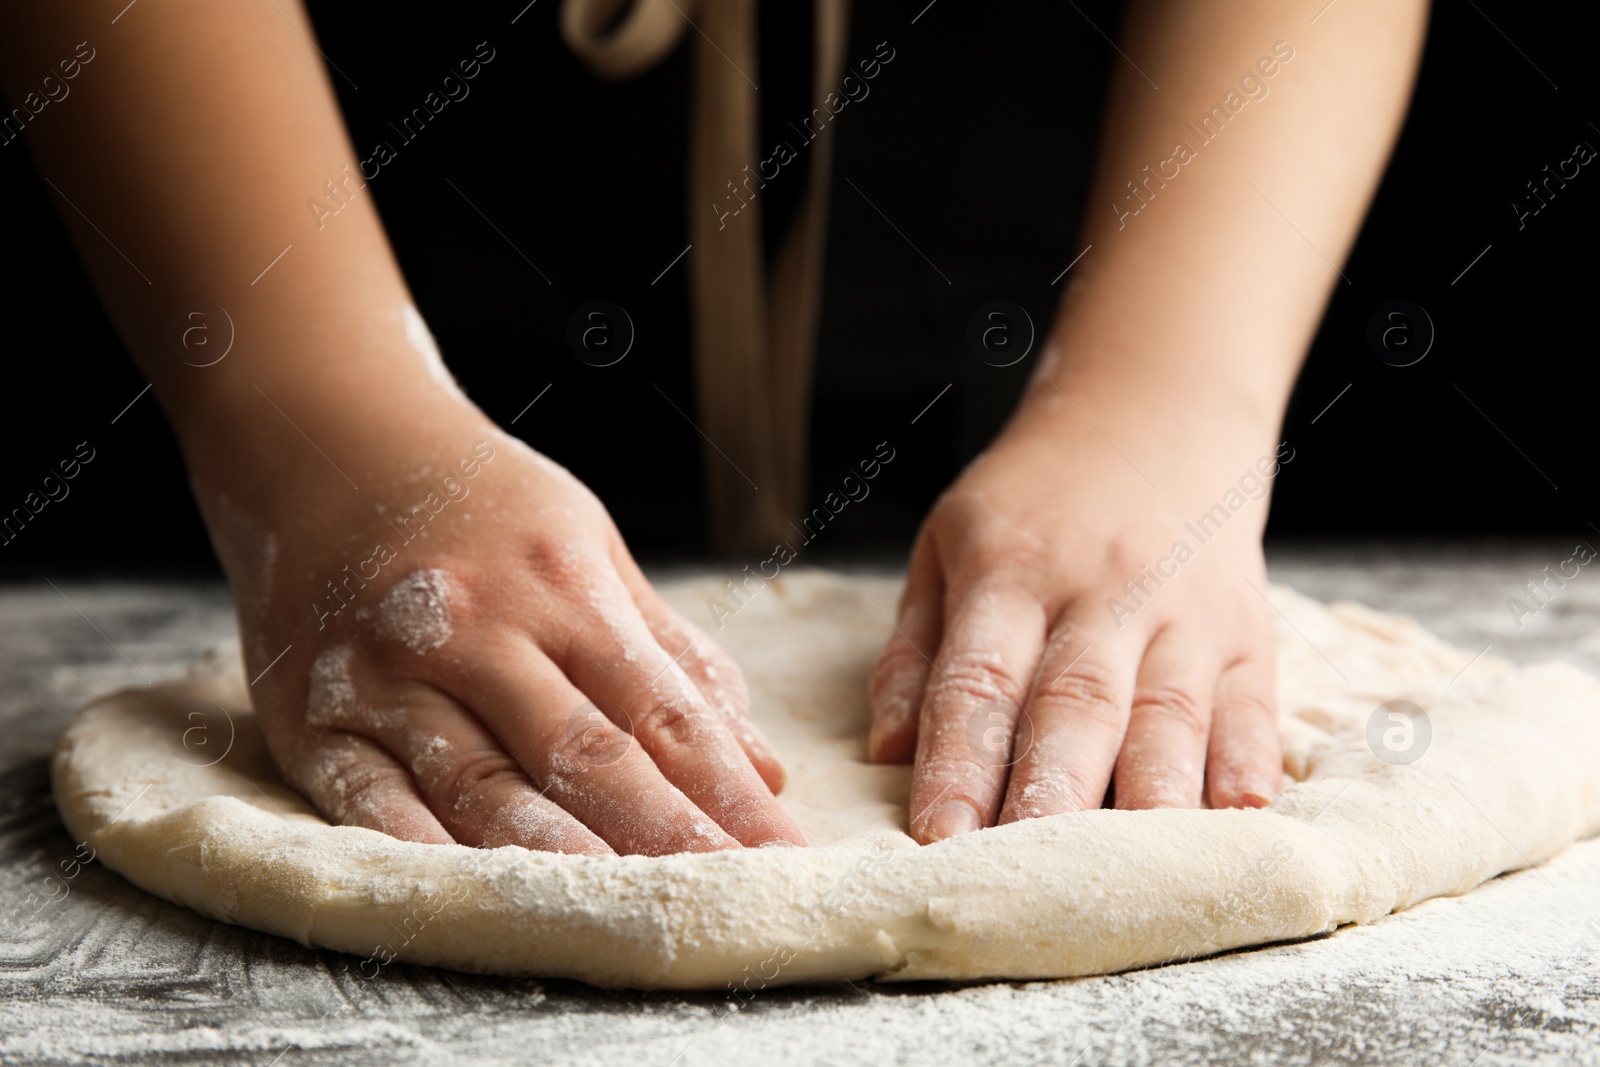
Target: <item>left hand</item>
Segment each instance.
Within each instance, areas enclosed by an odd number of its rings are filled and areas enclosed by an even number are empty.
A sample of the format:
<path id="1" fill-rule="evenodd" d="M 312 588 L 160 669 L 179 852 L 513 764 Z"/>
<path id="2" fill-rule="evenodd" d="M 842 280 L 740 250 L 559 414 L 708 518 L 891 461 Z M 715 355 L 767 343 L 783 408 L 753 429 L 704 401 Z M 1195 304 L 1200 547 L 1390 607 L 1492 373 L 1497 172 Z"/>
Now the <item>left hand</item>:
<path id="1" fill-rule="evenodd" d="M 1100 807 L 1114 778 L 1117 808 L 1198 807 L 1204 792 L 1212 807 L 1265 806 L 1282 782 L 1274 703 L 1274 650 L 1260 537 L 1277 450 L 1264 445 L 1263 472 L 1248 462 L 1240 435 L 1221 427 L 1211 442 L 1161 441 L 1161 424 L 1141 429 L 1142 452 L 1162 458 L 1157 491 L 1083 417 L 1064 409 L 1019 420 L 940 498 L 917 538 L 896 628 L 873 671 L 870 755 L 879 763 L 915 760 L 910 833 L 923 844 L 1002 822 Z M 1188 528 L 1233 489 L 1244 502 L 1235 514 L 1222 504 L 1222 526 L 1203 541 Z M 1130 596 L 1125 581 L 1144 586 Z"/>

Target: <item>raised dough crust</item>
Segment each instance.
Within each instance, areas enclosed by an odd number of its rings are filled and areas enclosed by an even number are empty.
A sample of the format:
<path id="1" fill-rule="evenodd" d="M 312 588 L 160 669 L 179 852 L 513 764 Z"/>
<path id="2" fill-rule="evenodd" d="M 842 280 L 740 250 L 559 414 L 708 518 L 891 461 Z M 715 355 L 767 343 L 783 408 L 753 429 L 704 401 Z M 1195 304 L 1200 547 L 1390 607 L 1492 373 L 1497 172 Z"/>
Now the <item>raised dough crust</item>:
<path id="1" fill-rule="evenodd" d="M 748 989 L 815 980 L 1041 978 L 1103 973 L 1324 932 L 1346 922 L 1366 922 L 1433 896 L 1462 893 L 1499 873 L 1537 863 L 1600 828 L 1600 681 L 1559 663 L 1523 668 L 1454 650 L 1409 621 L 1352 605 L 1325 606 L 1274 588 L 1286 765 L 1298 780 L 1262 811 L 1091 811 L 1017 823 L 918 848 L 905 833 L 909 769 L 865 763 L 865 677 L 892 617 L 899 582 L 807 572 L 769 582 L 716 635 L 745 667 L 758 720 L 783 755 L 791 780 L 781 799 L 814 846 L 664 857 L 586 857 L 405 843 L 366 829 L 330 826 L 276 774 L 256 729 L 236 653 L 209 657 L 182 683 L 110 694 L 86 706 L 62 740 L 53 767 L 56 802 L 75 840 L 88 839 L 104 862 L 147 890 L 215 918 L 358 955 L 374 968 L 390 958 L 480 972 L 574 978 L 606 987 Z M 1423 758 L 1405 767 L 1380 762 L 1367 747 L 1366 723 L 1376 705 L 1401 697 L 1427 709 L 1434 734 Z M 212 700 L 227 710 L 236 734 L 225 759 L 197 768 L 174 754 L 196 700 Z M 703 578 L 667 584 L 663 595 L 691 619 L 702 619 L 721 582 Z"/>

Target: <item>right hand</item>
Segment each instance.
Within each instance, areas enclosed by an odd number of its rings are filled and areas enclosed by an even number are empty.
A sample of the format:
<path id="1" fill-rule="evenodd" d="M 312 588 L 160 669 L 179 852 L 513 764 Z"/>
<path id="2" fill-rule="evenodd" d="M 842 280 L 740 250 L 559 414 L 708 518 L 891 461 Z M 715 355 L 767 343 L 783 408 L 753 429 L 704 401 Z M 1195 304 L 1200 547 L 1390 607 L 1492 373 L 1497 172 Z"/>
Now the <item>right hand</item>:
<path id="1" fill-rule="evenodd" d="M 440 395 L 402 419 L 393 412 L 342 431 L 336 454 L 362 488 L 347 483 L 296 436 L 252 454 L 274 456 L 270 474 L 243 453 L 206 459 L 194 482 L 236 593 L 254 701 L 272 754 L 283 772 L 331 821 L 379 830 L 405 840 L 597 854 L 659 854 L 805 842 L 774 797 L 784 773 L 748 715 L 748 695 L 739 669 L 726 652 L 665 604 L 639 570 L 600 501 L 564 469 L 501 433 L 463 399 Z"/>

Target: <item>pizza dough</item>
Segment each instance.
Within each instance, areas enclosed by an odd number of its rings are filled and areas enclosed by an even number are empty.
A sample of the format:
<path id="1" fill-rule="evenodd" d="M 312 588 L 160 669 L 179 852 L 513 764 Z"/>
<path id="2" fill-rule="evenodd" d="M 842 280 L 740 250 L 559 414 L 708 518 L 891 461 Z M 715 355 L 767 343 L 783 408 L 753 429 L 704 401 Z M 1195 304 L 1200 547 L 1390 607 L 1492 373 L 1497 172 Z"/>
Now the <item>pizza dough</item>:
<path id="1" fill-rule="evenodd" d="M 1451 648 L 1408 620 L 1345 604 L 1328 607 L 1274 588 L 1288 788 L 1263 811 L 1091 811 L 1022 822 L 919 848 L 905 833 L 909 769 L 865 763 L 865 677 L 892 618 L 898 581 L 810 572 L 781 578 L 756 591 L 716 635 L 745 666 L 758 719 L 785 758 L 791 781 L 781 799 L 814 846 L 664 857 L 586 857 L 405 843 L 366 829 L 330 826 L 275 773 L 253 721 L 236 652 L 211 655 L 179 683 L 112 694 L 86 706 L 62 740 L 54 762 L 55 798 L 75 840 L 87 840 L 102 861 L 148 891 L 218 919 L 353 954 L 346 966 L 368 977 L 394 959 L 480 972 L 574 978 L 602 986 L 726 990 L 730 1012 L 766 986 L 822 980 L 1040 978 L 1104 973 L 1316 934 L 1470 888 L 1505 871 L 1536 864 L 1600 828 L 1600 681 L 1559 663 L 1525 668 Z M 662 593 L 691 619 L 702 620 L 723 583 L 709 578 L 668 583 Z M 213 750 L 185 743 L 198 722 Z M 1390 717 L 1407 700 L 1427 713 Z"/>

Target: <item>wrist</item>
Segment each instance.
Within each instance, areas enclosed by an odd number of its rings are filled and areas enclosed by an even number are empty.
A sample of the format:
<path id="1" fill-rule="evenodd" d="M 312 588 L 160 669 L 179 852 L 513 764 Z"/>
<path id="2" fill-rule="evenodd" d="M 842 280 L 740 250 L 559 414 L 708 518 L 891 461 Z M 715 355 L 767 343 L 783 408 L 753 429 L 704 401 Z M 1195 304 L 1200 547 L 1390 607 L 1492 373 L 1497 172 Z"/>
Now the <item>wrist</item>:
<path id="1" fill-rule="evenodd" d="M 1041 471 L 1063 472 L 1087 464 L 1121 470 L 1113 476 L 1125 484 L 1153 490 L 1166 502 L 1161 509 L 1177 516 L 1204 509 L 1243 483 L 1245 498 L 1258 499 L 1267 494 L 1281 467 L 1295 459 L 1294 444 L 1282 441 L 1276 420 L 1243 418 L 1224 404 L 1198 397 L 1188 404 L 1175 404 L 1167 397 L 1124 388 L 1097 389 L 1080 380 L 1062 386 L 1042 378 L 994 444 L 995 450 L 1026 454 Z M 1255 522 L 1257 534 L 1266 522 L 1264 507 Z"/>
<path id="2" fill-rule="evenodd" d="M 402 451 L 406 441 L 463 423 L 487 430 L 490 420 L 463 395 L 447 371 L 421 317 L 407 304 L 401 312 L 372 314 L 310 330 L 305 327 L 251 331 L 256 343 L 212 366 L 193 368 L 177 382 L 157 382 L 159 392 L 191 470 L 222 460 L 231 466 L 278 465 L 303 451 L 352 450 L 363 454 L 386 435 L 399 437 L 392 445 Z"/>
<path id="3" fill-rule="evenodd" d="M 1262 411 L 1235 396 L 1197 389 L 1177 396 L 1167 389 L 1145 388 L 1125 380 L 1099 381 L 1085 377 L 1071 377 L 1065 381 L 1043 376 L 1032 383 L 1002 435 L 1035 436 L 1054 439 L 1064 444 L 1093 441 L 1114 447 L 1133 463 L 1149 463 L 1190 474 L 1226 469 L 1257 454 L 1275 452 L 1280 442 L 1281 419 L 1278 413 Z"/>
<path id="4" fill-rule="evenodd" d="M 379 375 L 351 379 L 347 374 L 325 375 L 309 380 L 252 380 L 219 389 L 186 414 L 179 431 L 180 445 L 197 492 L 243 493 L 278 503 L 325 485 L 340 493 L 391 483 L 428 466 L 439 453 L 464 450 L 495 432 L 494 424 L 458 390 L 431 379 L 426 373 L 414 374 L 389 365 Z"/>
<path id="5" fill-rule="evenodd" d="M 1242 451 L 1257 452 L 1275 446 L 1292 381 L 1294 361 L 1282 358 L 1283 348 L 1258 338 L 1239 338 L 1214 323 L 1189 323 L 1127 302 L 1121 288 L 1082 282 L 1070 293 L 1046 339 L 1039 363 L 1012 421 L 1020 427 L 1068 426 L 1091 423 L 1117 443 L 1148 441 L 1176 459 L 1192 458 L 1200 466 L 1213 457 L 1229 461 Z"/>

